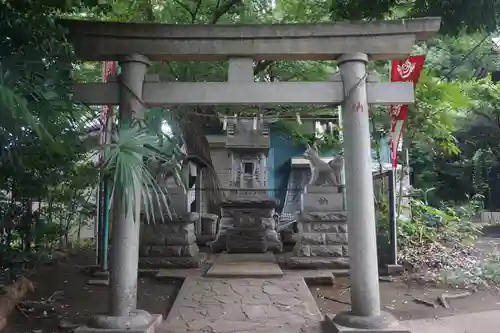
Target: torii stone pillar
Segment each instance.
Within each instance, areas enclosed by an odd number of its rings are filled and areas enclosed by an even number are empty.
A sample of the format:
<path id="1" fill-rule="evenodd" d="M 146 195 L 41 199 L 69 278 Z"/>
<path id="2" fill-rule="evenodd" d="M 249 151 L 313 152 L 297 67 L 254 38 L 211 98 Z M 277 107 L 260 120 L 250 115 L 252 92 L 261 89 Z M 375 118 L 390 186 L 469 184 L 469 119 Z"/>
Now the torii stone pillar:
<path id="1" fill-rule="evenodd" d="M 118 332 L 131 330 L 135 332 L 146 331 L 151 327 L 161 322 L 163 316 L 159 315 L 154 316 L 143 310 L 137 310 L 137 285 L 139 250 L 140 215 L 141 199 L 140 192 L 135 195 L 135 202 L 123 202 L 123 189 L 115 185 L 113 200 L 113 219 L 110 257 L 109 310 L 109 315 L 102 315 L 94 317 L 89 323 L 89 327 L 80 327 L 74 332 L 97 332 L 111 330 Z M 131 55 L 121 59 L 119 63 L 121 68 L 120 81 L 120 96 L 119 121 L 120 127 L 126 127 L 130 125 L 133 118 L 141 118 L 143 114 L 143 107 L 141 103 L 144 79 L 150 62 L 146 57 L 139 55 Z M 136 207 L 131 207 L 132 203 Z"/>
<path id="2" fill-rule="evenodd" d="M 110 290 L 110 315 L 120 317 L 128 316 L 130 312 L 136 308 L 137 292 L 137 281 L 140 221 L 137 215 L 140 210 L 140 195 L 136 195 L 135 207 L 128 207 L 129 202 L 124 204 L 121 191 L 117 193 L 115 188 L 113 204 L 118 215 L 114 215 L 115 220 L 112 229 L 112 246 L 111 251 Z M 139 55 L 124 57 L 119 63 L 121 68 L 120 84 L 119 128 L 130 126 L 134 116 L 141 116 L 143 107 L 137 98 L 142 98 L 143 83 L 149 64 L 148 59 Z"/>
<path id="3" fill-rule="evenodd" d="M 361 332 L 378 332 L 398 325 L 397 320 L 387 313 L 381 312 L 380 305 L 377 252 L 374 199 L 373 189 L 371 147 L 369 116 L 366 85 L 368 56 L 362 53 L 343 54 L 338 60 L 341 76 L 343 81 L 345 98 L 342 109 L 344 131 L 345 181 L 348 229 L 349 231 L 348 244 L 350 260 L 351 296 L 351 311 L 338 314 L 332 320 L 338 332 L 359 332 L 355 329 L 361 329 Z"/>

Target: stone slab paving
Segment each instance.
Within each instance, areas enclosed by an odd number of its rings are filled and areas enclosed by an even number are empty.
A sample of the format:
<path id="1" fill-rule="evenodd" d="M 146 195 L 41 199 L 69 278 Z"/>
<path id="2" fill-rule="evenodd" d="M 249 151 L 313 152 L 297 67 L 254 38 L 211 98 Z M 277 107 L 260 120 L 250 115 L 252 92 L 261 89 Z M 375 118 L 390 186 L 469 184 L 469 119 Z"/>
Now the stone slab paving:
<path id="1" fill-rule="evenodd" d="M 247 278 L 241 279 L 226 279 L 202 277 L 187 277 L 181 289 L 167 318 L 156 332 L 165 333 L 320 333 L 322 316 L 307 286 L 301 277 L 289 277 L 266 279 Z"/>
<path id="2" fill-rule="evenodd" d="M 223 278 L 230 277 L 251 278 L 258 277 L 279 277 L 283 276 L 283 272 L 276 262 L 275 257 L 273 253 L 268 252 L 266 253 L 232 254 L 224 253 L 220 254 L 206 274 L 207 277 L 219 277 Z"/>

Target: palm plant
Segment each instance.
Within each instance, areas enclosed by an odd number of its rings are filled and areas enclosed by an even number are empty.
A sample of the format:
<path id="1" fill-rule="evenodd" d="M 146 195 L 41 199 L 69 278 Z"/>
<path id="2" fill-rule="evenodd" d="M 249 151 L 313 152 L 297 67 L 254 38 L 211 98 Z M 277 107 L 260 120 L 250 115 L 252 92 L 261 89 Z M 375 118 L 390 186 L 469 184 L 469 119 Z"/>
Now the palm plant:
<path id="1" fill-rule="evenodd" d="M 136 216 L 141 215 L 146 218 L 147 222 L 157 221 L 158 217 L 163 221 L 165 217 L 172 218 L 173 211 L 170 206 L 170 200 L 167 188 L 158 183 L 154 170 L 149 167 L 152 161 L 158 164 L 168 165 L 173 177 L 180 180 L 181 176 L 178 152 L 179 148 L 179 142 L 165 135 L 156 133 L 147 127 L 140 126 L 139 122 L 134 122 L 131 127 L 123 128 L 113 134 L 112 143 L 100 147 L 105 157 L 105 161 L 102 167 L 105 175 L 112 179 L 111 202 L 123 202 L 132 208 L 131 215 Z M 180 181 L 177 185 L 184 186 L 184 182 Z"/>

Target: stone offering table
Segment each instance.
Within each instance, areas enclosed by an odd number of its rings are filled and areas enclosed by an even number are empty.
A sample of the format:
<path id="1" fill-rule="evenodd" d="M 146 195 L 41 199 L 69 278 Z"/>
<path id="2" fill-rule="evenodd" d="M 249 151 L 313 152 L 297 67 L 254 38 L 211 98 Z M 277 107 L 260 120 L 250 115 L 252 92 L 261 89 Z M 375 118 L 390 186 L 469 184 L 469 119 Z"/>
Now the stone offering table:
<path id="1" fill-rule="evenodd" d="M 211 245 L 212 252 L 220 252 L 225 250 L 230 253 L 262 253 L 268 251 L 278 252 L 282 251 L 282 246 L 275 228 L 275 222 L 273 218 L 274 211 L 276 204 L 275 200 L 263 195 L 258 195 L 250 197 L 239 196 L 224 200 L 221 205 L 222 209 L 222 216 L 220 229 L 216 239 Z"/>
<path id="2" fill-rule="evenodd" d="M 198 218 L 197 213 L 190 213 L 185 216 L 174 219 L 161 224 L 145 224 L 141 225 L 140 238 L 140 254 L 139 265 L 144 268 L 195 268 L 200 266 L 200 260 L 199 249 L 196 243 L 195 228 L 195 222 Z"/>

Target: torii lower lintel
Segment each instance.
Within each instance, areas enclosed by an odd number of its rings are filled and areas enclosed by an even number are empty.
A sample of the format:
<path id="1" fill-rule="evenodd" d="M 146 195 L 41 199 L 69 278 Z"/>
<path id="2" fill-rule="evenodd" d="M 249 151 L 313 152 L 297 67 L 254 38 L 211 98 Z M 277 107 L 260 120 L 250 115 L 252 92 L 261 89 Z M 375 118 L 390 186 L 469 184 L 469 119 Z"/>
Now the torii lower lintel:
<path id="1" fill-rule="evenodd" d="M 269 105 L 286 104 L 290 105 L 303 104 L 335 104 L 342 103 L 344 97 L 343 82 L 254 82 L 211 82 L 193 83 L 179 82 L 171 83 L 145 82 L 143 89 L 143 104 L 152 106 L 183 105 Z M 369 104 L 412 104 L 414 100 L 414 91 L 413 84 L 404 82 L 392 83 L 385 83 L 367 82 L 367 96 Z M 79 83 L 74 86 L 74 100 L 89 105 L 100 105 L 119 104 L 119 82 L 112 82 L 108 83 Z"/>

